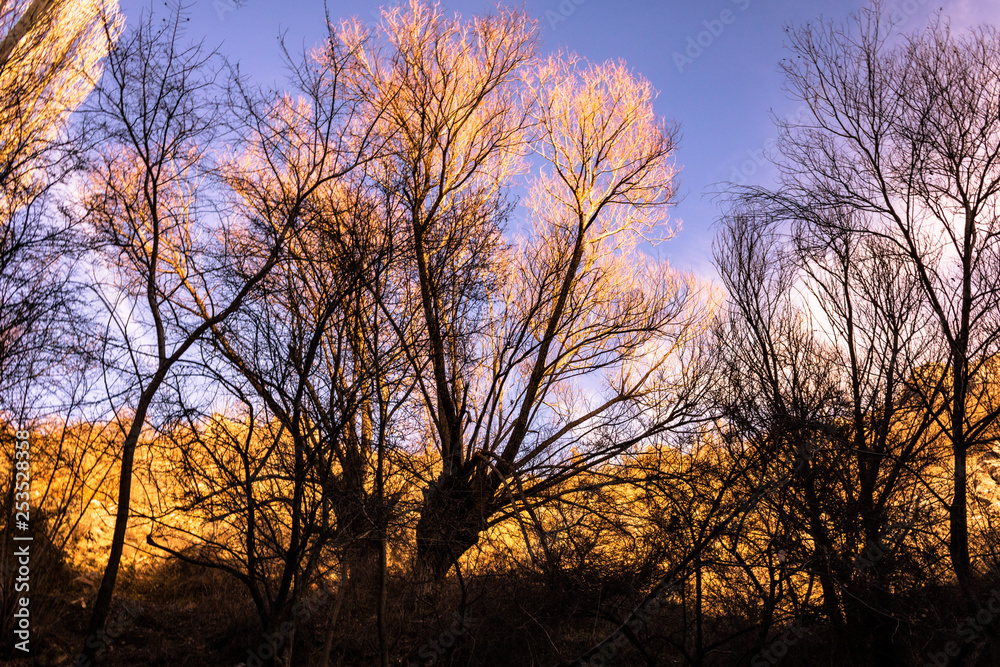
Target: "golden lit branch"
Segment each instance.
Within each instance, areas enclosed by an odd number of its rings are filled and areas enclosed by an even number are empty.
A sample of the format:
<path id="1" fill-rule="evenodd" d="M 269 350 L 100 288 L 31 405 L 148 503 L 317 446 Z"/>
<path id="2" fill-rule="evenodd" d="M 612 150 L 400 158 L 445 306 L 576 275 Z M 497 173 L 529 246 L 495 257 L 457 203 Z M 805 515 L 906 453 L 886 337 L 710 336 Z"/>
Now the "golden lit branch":
<path id="1" fill-rule="evenodd" d="M 35 170 L 44 165 L 43 155 L 47 147 L 58 138 L 71 111 L 76 109 L 93 88 L 101 74 L 102 60 L 123 27 L 116 0 L 36 0 L 30 4 L 22 0 L 0 6 L 0 34 L 4 35 L 0 48 L 0 180 L 3 186 L 4 208 L 9 211 L 22 205 L 38 187 L 40 176 Z"/>

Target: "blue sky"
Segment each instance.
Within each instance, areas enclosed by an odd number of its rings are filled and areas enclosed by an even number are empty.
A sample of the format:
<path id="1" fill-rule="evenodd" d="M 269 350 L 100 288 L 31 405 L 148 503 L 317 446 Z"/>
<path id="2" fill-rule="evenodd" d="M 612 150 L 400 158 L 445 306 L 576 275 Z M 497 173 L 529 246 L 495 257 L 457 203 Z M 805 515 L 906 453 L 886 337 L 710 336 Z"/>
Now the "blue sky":
<path id="1" fill-rule="evenodd" d="M 544 50 L 571 50 L 591 60 L 624 59 L 633 70 L 646 76 L 660 92 L 656 105 L 660 114 L 680 124 L 681 140 L 676 160 L 681 167 L 681 201 L 671 214 L 682 221 L 682 232 L 658 249 L 678 268 L 690 269 L 706 277 L 714 275 L 711 265 L 711 240 L 719 210 L 712 193 L 725 188 L 725 180 L 767 184 L 774 174 L 762 155 L 775 136 L 772 114 L 782 118 L 797 112 L 800 106 L 786 97 L 777 64 L 784 55 L 784 27 L 822 18 L 841 22 L 864 4 L 861 0 L 707 0 L 703 1 L 653 0 L 525 0 L 524 7 L 540 21 Z M 292 51 L 316 44 L 325 34 L 324 4 L 316 0 L 245 0 L 237 6 L 235 0 L 197 0 L 189 6 L 188 34 L 191 39 L 203 38 L 261 83 L 279 84 L 284 74 L 277 36 L 283 33 Z M 886 0 L 887 9 L 901 19 L 903 29 L 922 27 L 933 12 L 942 8 L 958 29 L 986 21 L 1000 24 L 1000 2 L 990 0 Z M 330 16 L 335 19 L 357 16 L 374 23 L 380 0 L 329 0 Z M 477 0 L 448 0 L 440 4 L 447 10 L 467 16 L 487 11 L 496 3 Z M 123 0 L 120 7 L 131 22 L 149 2 L 140 0 Z"/>

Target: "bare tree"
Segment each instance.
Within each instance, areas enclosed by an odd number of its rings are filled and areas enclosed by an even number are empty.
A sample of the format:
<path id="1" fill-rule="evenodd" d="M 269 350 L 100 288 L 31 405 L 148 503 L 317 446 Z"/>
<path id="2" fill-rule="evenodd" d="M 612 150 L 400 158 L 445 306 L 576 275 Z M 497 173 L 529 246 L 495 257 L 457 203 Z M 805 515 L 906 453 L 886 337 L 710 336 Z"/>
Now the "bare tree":
<path id="1" fill-rule="evenodd" d="M 0 386 L 4 412 L 35 403 L 52 387 L 42 388 L 52 367 L 82 343 L 74 340 L 70 312 L 74 301 L 70 278 L 74 258 L 79 256 L 79 246 L 54 205 L 52 193 L 74 168 L 75 131 L 68 122 L 71 114 L 87 96 L 100 74 L 102 59 L 121 28 L 116 3 L 103 1 L 39 2 L 8 2 L 0 8 L 0 130 L 0 290 Z"/>
<path id="2" fill-rule="evenodd" d="M 10 429 L 11 444 L 4 447 L 4 471 L 13 470 L 13 430 L 26 430 L 36 437 L 38 512 L 33 516 L 32 529 L 40 540 L 37 552 L 39 567 L 58 551 L 52 545 L 65 536 L 64 530 L 73 523 L 69 497 L 53 503 L 50 476 L 46 482 L 41 470 L 60 475 L 82 463 L 87 441 L 59 438 L 59 428 L 41 421 L 46 417 L 70 415 L 82 400 L 69 379 L 85 373 L 92 346 L 87 339 L 78 290 L 74 289 L 73 274 L 82 249 L 65 216 L 58 209 L 58 192 L 78 166 L 74 157 L 78 135 L 69 118 L 89 93 L 100 74 L 102 60 L 120 28 L 116 3 L 99 0 L 49 2 L 4 2 L 0 8 L 0 425 L 6 438 Z M 12 549 L 7 532 L 13 528 L 15 492 L 14 476 L 0 475 L 0 534 L 3 538 L 0 557 L 5 593 L 0 600 L 0 619 L 7 647 L 14 600 Z M 79 444 L 79 451 L 61 449 L 67 442 Z"/>
<path id="3" fill-rule="evenodd" d="M 968 456 L 986 444 L 985 436 L 999 416 L 995 410 L 972 410 L 968 390 L 997 351 L 1000 335 L 995 316 L 999 295 L 995 284 L 1000 226 L 996 212 L 1000 183 L 997 159 L 1000 142 L 997 71 L 1000 66 L 1000 41 L 994 28 L 980 28 L 962 36 L 954 34 L 942 18 L 935 19 L 927 29 L 894 46 L 882 7 L 876 4 L 860 13 L 852 27 L 842 28 L 832 24 L 811 25 L 789 32 L 793 56 L 783 64 L 791 94 L 807 103 L 811 112 L 808 122 L 784 125 L 778 160 L 783 173 L 781 194 L 792 209 L 812 211 L 809 222 L 837 231 L 862 233 L 881 240 L 886 253 L 903 259 L 919 285 L 923 302 L 944 348 L 936 362 L 945 370 L 941 382 L 911 384 L 930 406 L 946 391 L 947 404 L 940 423 L 952 449 L 953 491 L 949 504 L 951 562 L 969 609 L 977 609 L 968 536 Z"/>
<path id="4" fill-rule="evenodd" d="M 112 51 L 91 114 L 105 141 L 99 145 L 85 202 L 97 245 L 105 258 L 95 290 L 107 306 L 109 328 L 114 330 L 107 353 L 109 384 L 126 386 L 114 408 L 123 440 L 114 539 L 90 624 L 91 633 L 103 627 L 110 606 L 127 527 L 135 449 L 154 401 L 175 365 L 184 361 L 203 337 L 231 317 L 277 263 L 291 234 L 303 224 L 303 202 L 322 184 L 350 172 L 364 148 L 336 143 L 343 111 L 340 100 L 323 100 L 324 107 L 308 111 L 286 99 L 267 113 L 255 107 L 256 100 L 239 92 L 234 99 L 247 101 L 248 124 L 229 123 L 224 89 L 216 83 L 220 63 L 200 46 L 182 46 L 180 8 L 158 29 L 149 14 Z M 245 200 L 261 206 L 269 215 L 261 219 L 244 210 L 223 206 L 228 191 L 230 201 Z M 302 114 L 313 119 L 303 127 L 309 138 L 295 134 L 302 127 L 286 122 Z M 236 157 L 216 169 L 214 163 L 228 147 Z M 92 660 L 96 647 L 87 644 L 83 653 Z M 243 132 L 222 134 L 227 125 Z M 330 142 L 313 140 L 315 132 Z"/>
<path id="5" fill-rule="evenodd" d="M 349 585 L 365 603 L 384 581 L 385 542 L 401 492 L 391 455 L 402 421 L 396 417 L 412 390 L 412 376 L 399 351 L 398 339 L 383 324 L 370 292 L 384 289 L 393 262 L 383 213 L 355 182 L 320 189 L 306 206 L 308 227 L 297 231 L 270 275 L 223 327 L 215 328 L 204 364 L 206 380 L 234 399 L 239 424 L 217 414 L 196 423 L 200 409 L 182 410 L 187 422 L 177 433 L 173 458 L 180 457 L 174 473 L 164 472 L 164 480 L 178 480 L 180 493 L 171 493 L 167 481 L 158 495 L 177 498 L 161 511 L 157 533 L 184 537 L 180 543 L 198 547 L 187 552 L 150 535 L 149 542 L 189 562 L 230 572 L 247 585 L 266 633 L 278 630 L 295 599 L 324 577 L 333 559 L 342 561 L 341 596 Z M 202 538 L 173 519 L 176 508 L 228 526 L 220 535 Z M 217 413 L 218 395 L 213 395 L 205 409 Z"/>
<path id="6" fill-rule="evenodd" d="M 773 456 L 788 456 L 806 445 L 812 453 L 795 480 L 763 510 L 777 519 L 781 533 L 760 557 L 782 550 L 785 571 L 817 572 L 823 593 L 822 612 L 835 627 L 857 636 L 859 627 L 869 642 L 861 651 L 875 651 L 887 664 L 897 660 L 892 637 L 896 630 L 890 590 L 901 593 L 913 564 L 901 565 L 919 550 L 913 533 L 922 527 L 936 492 L 928 484 L 928 467 L 937 463 L 938 450 L 932 446 L 943 407 L 940 400 L 928 406 L 905 389 L 938 349 L 922 327 L 926 312 L 914 271 L 878 239 L 822 224 L 805 209 L 784 209 L 780 198 L 766 199 L 758 194 L 731 210 L 717 246 L 717 261 L 731 300 L 724 347 L 730 379 L 720 412 L 744 437 L 763 440 Z M 865 553 L 881 546 L 878 568 L 858 567 Z M 802 535 L 809 535 L 812 551 L 803 548 Z"/>
<path id="7" fill-rule="evenodd" d="M 515 476 L 525 481 L 529 496 L 609 458 L 686 417 L 689 376 L 671 386 L 668 371 L 684 357 L 675 353 L 694 335 L 696 317 L 685 311 L 690 285 L 663 263 L 653 263 L 636 249 L 641 238 L 670 236 L 660 214 L 674 195 L 673 131 L 652 113 L 652 87 L 617 65 L 590 66 L 572 59 L 552 59 L 527 73 L 534 51 L 533 25 L 520 13 L 507 11 L 466 22 L 415 2 L 408 10 L 387 12 L 380 29 L 388 44 L 380 50 L 369 46 L 363 60 L 370 74 L 363 82 L 389 103 L 381 129 L 390 139 L 384 187 L 403 193 L 398 221 L 407 228 L 414 289 L 425 336 L 405 340 L 441 458 L 441 471 L 427 483 L 417 534 L 418 561 L 440 576 L 477 540 L 491 516 L 511 502 L 503 485 Z M 531 131 L 535 149 L 547 168 L 533 184 L 529 227 L 517 238 L 504 238 L 508 213 L 503 196 Z M 570 389 L 570 379 L 589 376 L 599 383 L 603 372 L 608 393 L 593 400 Z M 525 86 L 531 102 L 523 110 L 517 99 L 518 86 Z M 577 445 L 587 454 L 568 464 L 569 449 Z M 345 39 L 357 39 L 356 28 L 345 30 Z"/>

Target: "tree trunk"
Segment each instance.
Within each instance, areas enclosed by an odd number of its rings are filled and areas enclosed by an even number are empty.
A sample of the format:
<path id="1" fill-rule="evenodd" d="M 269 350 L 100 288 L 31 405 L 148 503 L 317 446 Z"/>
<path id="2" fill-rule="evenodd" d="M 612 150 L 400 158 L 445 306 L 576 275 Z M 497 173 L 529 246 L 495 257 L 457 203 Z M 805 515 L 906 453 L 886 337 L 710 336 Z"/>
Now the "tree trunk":
<path id="1" fill-rule="evenodd" d="M 492 487 L 483 482 L 478 484 L 470 481 L 467 475 L 460 471 L 459 475 L 443 475 L 424 492 L 424 501 L 416 529 L 418 569 L 429 574 L 435 579 L 440 580 L 466 551 L 478 542 L 480 534 L 486 530 L 490 512 L 487 501 L 493 497 Z M 480 479 L 485 476 L 473 471 L 473 475 Z M 466 471 L 472 466 L 466 465 Z"/>
<path id="2" fill-rule="evenodd" d="M 129 515 L 134 455 L 149 406 L 162 380 L 164 374 L 161 370 L 140 397 L 133 420 L 124 442 L 121 463 L 115 525 L 108 562 L 104 572 L 87 629 L 88 637 L 80 654 L 87 660 L 83 664 L 94 664 L 97 652 L 106 650 L 102 642 L 90 641 L 90 637 L 96 637 L 103 629 L 109 614 L 123 550 Z"/>
<path id="3" fill-rule="evenodd" d="M 349 572 L 348 568 L 347 559 L 341 560 L 340 578 L 338 591 L 330 618 L 329 627 L 320 660 L 318 663 L 319 667 L 329 667 L 329 658 L 332 648 L 340 613 L 347 590 L 347 585 Z"/>

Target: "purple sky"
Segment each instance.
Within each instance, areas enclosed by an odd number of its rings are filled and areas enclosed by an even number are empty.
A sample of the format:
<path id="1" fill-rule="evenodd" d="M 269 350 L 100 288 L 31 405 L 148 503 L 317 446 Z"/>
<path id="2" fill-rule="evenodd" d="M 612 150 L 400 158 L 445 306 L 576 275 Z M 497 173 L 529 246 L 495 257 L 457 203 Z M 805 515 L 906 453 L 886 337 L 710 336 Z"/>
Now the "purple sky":
<path id="1" fill-rule="evenodd" d="M 784 94 L 777 62 L 785 55 L 783 26 L 821 18 L 840 21 L 864 4 L 862 0 L 823 1 L 819 0 L 525 0 L 524 7 L 540 20 L 544 49 L 573 51 L 591 60 L 624 59 L 633 70 L 649 78 L 659 91 L 657 112 L 681 125 L 681 144 L 676 158 L 681 168 L 681 203 L 673 210 L 673 218 L 682 220 L 682 232 L 658 249 L 676 266 L 707 276 L 715 275 L 710 265 L 711 242 L 718 210 L 711 193 L 725 188 L 722 182 L 769 183 L 774 172 L 762 160 L 762 153 L 776 135 L 770 114 L 784 117 L 797 112 L 797 105 Z M 196 0 L 189 8 L 188 35 L 193 39 L 204 38 L 261 83 L 279 83 L 283 74 L 277 36 L 283 32 L 291 49 L 314 46 L 325 34 L 323 3 L 316 0 L 245 0 L 238 8 L 233 0 Z M 931 13 L 941 8 L 959 29 L 985 21 L 1000 23 L 1000 2 L 990 0 L 886 0 L 886 7 L 902 20 L 903 28 L 923 27 Z M 374 23 L 380 0 L 329 0 L 332 19 L 356 16 Z M 441 3 L 446 10 L 467 16 L 486 11 L 496 3 L 477 0 L 449 0 Z M 142 0 L 122 0 L 121 7 L 131 22 L 148 3 Z"/>

